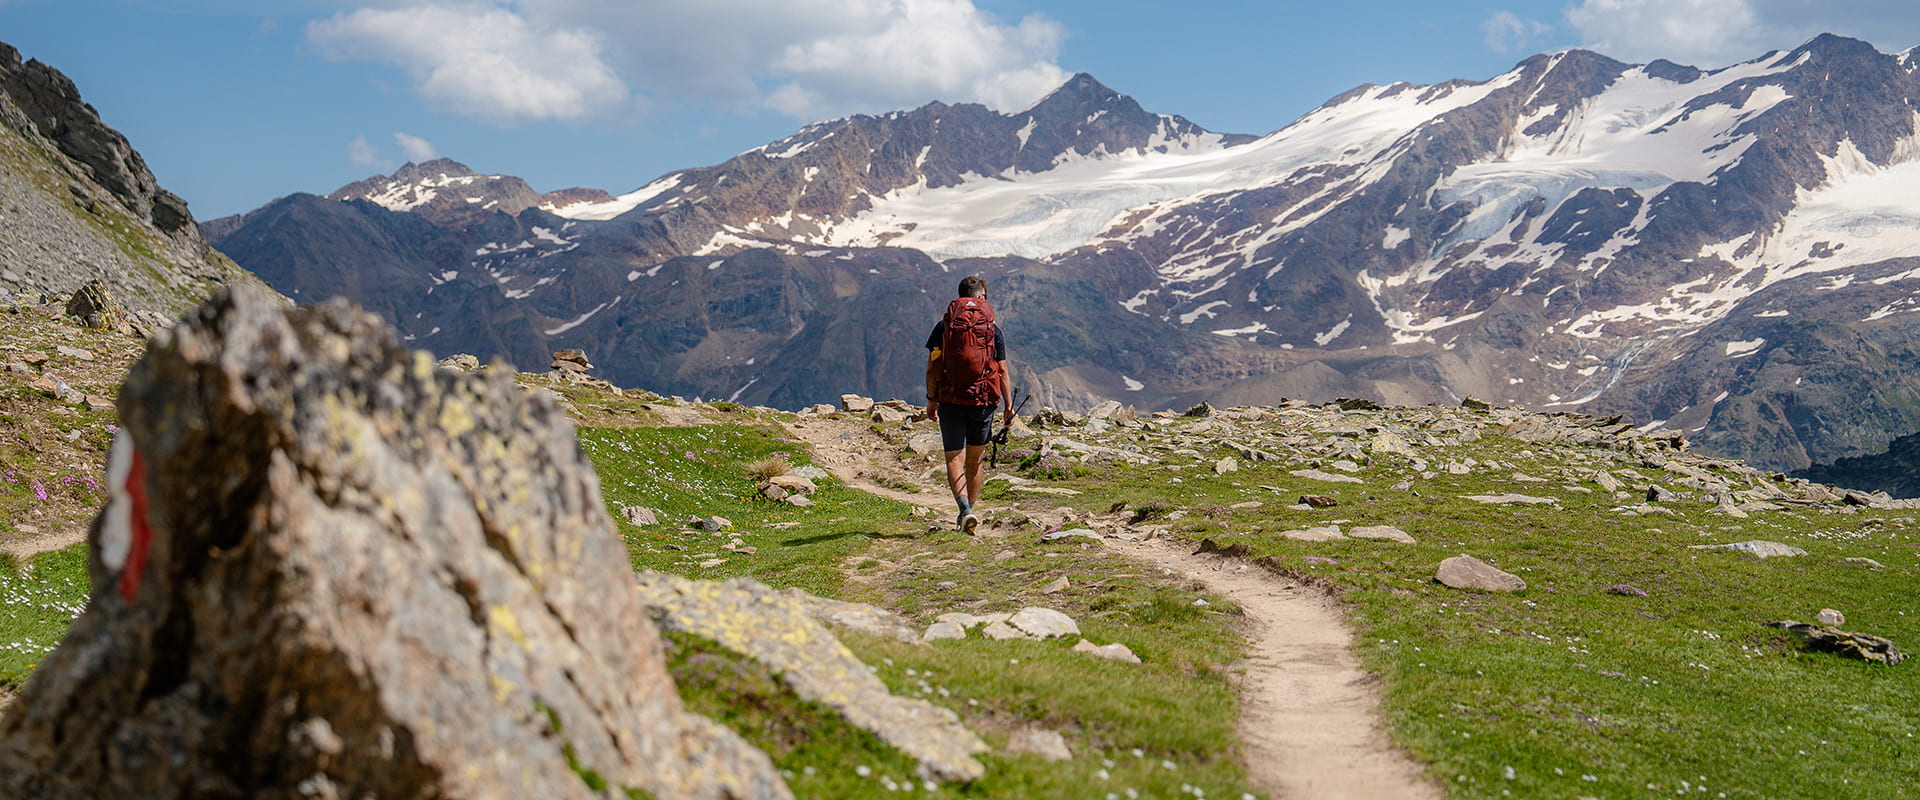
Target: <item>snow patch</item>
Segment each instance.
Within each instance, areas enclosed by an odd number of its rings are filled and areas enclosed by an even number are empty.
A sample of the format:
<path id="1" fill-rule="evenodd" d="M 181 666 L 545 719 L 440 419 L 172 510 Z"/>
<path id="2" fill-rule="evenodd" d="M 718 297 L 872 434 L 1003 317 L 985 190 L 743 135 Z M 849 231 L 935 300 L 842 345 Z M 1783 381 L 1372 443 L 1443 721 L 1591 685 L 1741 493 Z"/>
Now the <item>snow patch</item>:
<path id="1" fill-rule="evenodd" d="M 1125 391 L 1134 392 L 1140 391 L 1145 388 L 1145 384 L 1130 377 L 1123 375 L 1122 378 Z"/>
<path id="2" fill-rule="evenodd" d="M 1336 339 L 1350 327 L 1352 320 L 1352 315 L 1348 315 L 1348 317 L 1325 332 L 1313 337 L 1316 344 L 1323 347 Z"/>
<path id="3" fill-rule="evenodd" d="M 1128 300 L 1121 302 L 1123 308 L 1132 313 L 1144 315 L 1144 312 L 1140 311 L 1140 307 L 1146 302 L 1149 297 L 1159 294 L 1160 289 L 1147 289 L 1138 293 Z"/>
<path id="4" fill-rule="evenodd" d="M 621 215 L 678 186 L 682 179 L 682 173 L 675 173 L 659 179 L 633 192 L 603 202 L 581 202 L 560 206 L 542 204 L 541 209 L 560 217 L 577 220 L 607 220 Z"/>
<path id="5" fill-rule="evenodd" d="M 1724 354 L 1728 357 L 1742 357 L 1758 351 L 1767 342 L 1763 337 L 1754 340 L 1740 341 L 1729 341 L 1724 344 Z"/>
<path id="6" fill-rule="evenodd" d="M 1244 327 L 1232 329 L 1222 329 L 1209 331 L 1214 334 L 1228 337 L 1251 336 L 1269 331 L 1268 326 L 1260 321 Z"/>
<path id="7" fill-rule="evenodd" d="M 617 301 L 618 297 L 611 301 L 604 302 L 573 320 L 543 332 L 547 335 L 552 336 L 560 335 L 575 328 L 589 320 L 595 315 Z"/>
<path id="8" fill-rule="evenodd" d="M 1203 315 L 1209 318 L 1217 317 L 1217 309 L 1228 306 L 1227 301 L 1213 301 L 1191 311 L 1180 315 L 1180 322 L 1184 325 L 1191 325 Z"/>

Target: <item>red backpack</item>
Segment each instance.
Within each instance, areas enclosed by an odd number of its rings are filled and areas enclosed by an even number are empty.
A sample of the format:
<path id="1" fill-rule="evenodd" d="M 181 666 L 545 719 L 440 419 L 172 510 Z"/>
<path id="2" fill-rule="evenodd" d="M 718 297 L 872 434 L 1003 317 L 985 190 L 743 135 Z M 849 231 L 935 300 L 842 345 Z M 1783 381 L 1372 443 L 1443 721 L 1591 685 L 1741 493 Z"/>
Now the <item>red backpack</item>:
<path id="1" fill-rule="evenodd" d="M 1001 384 L 998 363 L 994 358 L 995 344 L 995 314 L 985 297 L 962 297 L 951 301 L 943 319 L 941 358 L 942 365 L 938 399 L 942 402 L 964 405 L 993 405 L 1001 399 Z"/>

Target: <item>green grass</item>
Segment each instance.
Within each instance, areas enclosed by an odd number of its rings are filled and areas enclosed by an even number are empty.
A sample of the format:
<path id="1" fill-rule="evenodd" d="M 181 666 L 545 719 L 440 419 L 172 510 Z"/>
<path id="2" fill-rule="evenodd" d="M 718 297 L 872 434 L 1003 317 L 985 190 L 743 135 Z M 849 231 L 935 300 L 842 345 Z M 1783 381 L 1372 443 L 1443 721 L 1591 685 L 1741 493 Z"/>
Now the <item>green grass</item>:
<path id="1" fill-rule="evenodd" d="M 708 580 L 747 575 L 779 588 L 796 587 L 827 596 L 837 595 L 845 578 L 841 562 L 873 538 L 909 535 L 925 526 L 913 521 L 906 506 L 847 488 L 831 478 L 818 479 L 813 506 L 802 508 L 760 497 L 748 470 L 754 462 L 779 455 L 796 467 L 808 465 L 804 446 L 781 439 L 776 429 L 746 424 L 671 428 L 582 429 L 580 443 L 600 474 L 603 493 L 631 550 L 635 568 L 656 569 Z M 617 517 L 623 505 L 653 508 L 661 524 L 642 528 Z M 725 517 L 734 527 L 717 533 L 693 530 L 685 524 L 690 517 Z M 743 555 L 724 548 L 736 538 L 758 552 Z M 717 559 L 725 562 L 708 567 L 698 565 Z"/>
<path id="2" fill-rule="evenodd" d="M 1803 651 L 1766 621 L 1811 618 L 1823 607 L 1845 610 L 1848 629 L 1883 635 L 1910 649 L 1920 642 L 1920 612 L 1911 603 L 1920 534 L 1912 512 L 1806 508 L 1756 513 L 1746 520 L 1713 513 L 1702 497 L 1669 504 L 1676 516 L 1628 516 L 1617 509 L 1643 502 L 1584 484 L 1515 482 L 1514 471 L 1545 478 L 1593 453 L 1490 437 L 1457 450 L 1456 456 L 1501 461 L 1501 469 L 1423 479 L 1395 456 L 1361 472 L 1365 485 L 1324 483 L 1288 474 L 1304 464 L 1243 461 L 1241 471 L 1216 476 L 1208 466 L 1226 450 L 1169 460 L 1191 466 L 1171 485 L 1163 468 L 1108 467 L 1100 475 L 1057 482 L 1084 492 L 1072 503 L 1094 511 L 1124 500 L 1135 507 L 1168 504 L 1186 512 L 1167 522 L 1177 537 L 1241 545 L 1273 569 L 1332 587 L 1349 602 L 1364 665 L 1385 677 L 1384 702 L 1395 740 L 1424 761 L 1455 797 L 1607 797 L 1691 793 L 1731 797 L 1897 796 L 1911 790 L 1911 765 L 1920 752 L 1913 730 L 1920 689 L 1910 664 L 1888 667 Z M 1433 582 L 1439 560 L 1467 552 L 1526 579 L 1529 588 L 1513 595 L 1458 591 Z M 1307 543 L 1283 538 L 1283 530 L 1333 524 L 1397 526 L 1419 540 L 1415 545 L 1366 540 Z M 1734 552 L 1690 549 L 1690 545 L 1769 539 L 1807 549 L 1807 557 L 1759 560 Z M 1556 498 L 1558 506 L 1485 505 L 1462 497 L 1510 492 Z M 1341 505 L 1311 512 L 1287 508 L 1302 494 L 1334 495 Z M 1678 477 L 1636 465 L 1650 479 L 1675 487 Z M 1887 569 L 1870 571 L 1846 558 L 1873 558 Z M 1638 588 L 1645 598 L 1609 591 L 1617 583 Z M 1257 509 L 1228 508 L 1249 499 L 1264 503 Z"/>
<path id="3" fill-rule="evenodd" d="M 90 580 L 87 568 L 87 545 L 83 542 L 59 550 L 39 554 L 24 565 L 15 564 L 10 558 L 0 557 L 0 686 L 17 687 L 60 640 L 85 606 L 90 592 Z"/>
<path id="4" fill-rule="evenodd" d="M 1107 464 L 1018 473 L 1083 494 L 1032 496 L 989 482 L 989 507 L 1069 505 L 1169 529 L 1171 536 L 1246 546 L 1246 556 L 1290 577 L 1326 585 L 1346 600 L 1364 666 L 1380 675 L 1389 731 L 1455 798 L 1696 795 L 1733 798 L 1903 796 L 1920 747 L 1913 738 L 1920 691 L 1911 663 L 1889 668 L 1805 651 L 1765 622 L 1843 609 L 1850 629 L 1883 635 L 1911 649 L 1920 639 L 1920 611 L 1911 604 L 1920 555 L 1920 513 L 1800 508 L 1729 518 L 1698 497 L 1668 504 L 1675 516 L 1627 516 L 1618 510 L 1643 501 L 1558 477 L 1563 466 L 1624 468 L 1599 453 L 1487 436 L 1459 447 L 1427 449 L 1432 478 L 1390 455 L 1356 473 L 1365 484 L 1325 483 L 1288 474 L 1332 459 L 1268 446 L 1288 462 L 1241 461 L 1241 470 L 1217 475 L 1211 465 L 1231 450 L 1205 447 L 1183 454 L 1141 443 L 1165 463 L 1145 467 Z M 568 400 L 599 416 L 579 433 L 612 510 L 630 504 L 656 509 L 663 524 L 644 528 L 618 522 L 636 565 L 708 579 L 748 574 L 772 585 L 886 606 L 922 626 L 944 611 L 993 612 L 1040 604 L 1074 616 L 1089 641 L 1125 644 L 1145 661 L 1134 666 L 1069 651 L 1074 640 L 991 642 L 978 636 L 920 646 L 852 634 L 843 639 L 893 690 L 951 708 L 997 750 L 1020 725 L 1037 724 L 1063 734 L 1077 758 L 1054 765 L 1029 755 L 985 754 L 988 776 L 967 785 L 919 786 L 910 759 L 791 692 L 763 667 L 691 636 L 668 636 L 671 667 L 690 706 L 735 728 L 772 755 L 800 798 L 879 797 L 905 789 L 941 797 L 1181 796 L 1234 797 L 1250 791 L 1237 764 L 1229 665 L 1241 655 L 1237 608 L 1081 539 L 1037 544 L 1034 528 L 999 537 L 966 537 L 913 516 L 909 507 L 821 479 L 814 507 L 799 508 L 759 498 L 749 474 L 753 463 L 775 456 L 804 467 L 806 450 L 742 411 L 737 424 L 687 428 L 638 427 L 648 413 L 633 402 L 581 392 Z M 86 597 L 84 545 L 0 571 L 0 597 L 9 604 L 0 632 L 0 684 L 16 684 L 63 631 Z M 1452 590 L 1432 581 L 1436 563 L 1467 552 L 1527 579 L 1528 589 L 1509 595 Z M 1358 540 L 1304 544 L 1280 533 L 1325 524 L 1399 526 L 1419 543 Z M 1806 557 L 1764 560 L 1689 546 L 1764 538 L 1808 549 Z M 1557 499 L 1556 506 L 1488 506 L 1462 497 L 1511 492 Z M 721 535 L 687 530 L 687 517 L 719 515 L 735 524 Z M 1452 476 L 1437 465 L 1469 457 L 1501 466 Z M 1288 507 L 1303 493 L 1334 496 L 1338 507 L 1307 511 Z M 1675 476 L 1635 463 L 1640 475 L 1680 490 Z M 1873 558 L 1886 568 L 1871 571 L 1846 559 Z M 1635 586 L 1645 597 L 1610 591 L 1616 583 Z M 1515 471 L 1552 480 L 1516 483 Z M 736 537 L 754 553 L 725 550 Z M 1063 576 L 1067 591 L 1042 592 Z"/>
<path id="5" fill-rule="evenodd" d="M 982 757 L 988 775 L 969 784 L 923 784 L 907 757 L 823 707 L 800 700 L 763 667 L 694 636 L 668 636 L 671 667 L 689 706 L 724 722 L 773 756 L 799 798 L 886 797 L 913 784 L 915 794 L 944 797 L 1177 796 L 1196 786 L 1208 797 L 1237 797 L 1252 791 L 1235 760 L 1234 708 L 1227 665 L 1238 657 L 1237 610 L 1178 583 L 1084 542 L 1038 544 L 1022 532 L 1003 539 L 967 537 L 912 516 L 908 507 L 822 480 L 815 507 L 800 509 L 759 499 L 747 474 L 754 462 L 781 454 L 796 467 L 807 464 L 805 450 L 762 427 L 723 425 L 697 428 L 582 430 L 583 447 L 595 463 L 610 505 L 643 505 L 659 511 L 663 524 L 646 530 L 620 523 L 638 565 L 707 579 L 749 574 L 765 582 L 890 608 L 923 626 L 945 610 L 1013 611 L 1027 604 L 1052 607 L 1079 619 L 1084 637 L 1099 644 L 1124 643 L 1147 662 L 1136 666 L 1070 651 L 1077 639 L 996 642 L 973 632 L 967 639 L 918 645 L 842 632 L 842 639 L 896 693 L 924 698 L 953 710 L 997 750 Z M 997 753 L 1015 729 L 1034 723 L 1064 735 L 1076 758 L 1056 765 L 1034 756 Z M 687 516 L 718 514 L 737 526 L 723 535 L 685 532 L 678 523 Z M 739 556 L 718 548 L 736 536 L 759 552 Z M 1062 575 L 1072 583 L 1068 592 L 1044 596 L 1039 589 Z M 693 555 L 710 555 L 726 562 L 703 569 Z"/>

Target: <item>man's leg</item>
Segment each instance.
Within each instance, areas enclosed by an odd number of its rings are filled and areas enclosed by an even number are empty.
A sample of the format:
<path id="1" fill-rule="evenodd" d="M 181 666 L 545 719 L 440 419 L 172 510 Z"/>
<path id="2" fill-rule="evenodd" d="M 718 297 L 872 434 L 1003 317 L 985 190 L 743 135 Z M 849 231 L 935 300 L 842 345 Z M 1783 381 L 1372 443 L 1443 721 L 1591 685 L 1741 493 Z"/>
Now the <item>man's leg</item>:
<path id="1" fill-rule="evenodd" d="M 973 494 L 968 493 L 966 480 L 969 474 L 966 470 L 964 456 L 974 448 L 967 448 L 963 450 L 945 450 L 945 458 L 949 485 L 953 496 L 962 516 L 971 508 L 973 498 L 977 496 L 977 489 Z"/>
<path id="2" fill-rule="evenodd" d="M 957 507 L 956 527 L 964 527 L 965 516 L 972 510 L 966 491 L 964 457 L 968 424 L 965 407 L 941 403 L 939 421 L 946 461 L 949 486 Z"/>
<path id="3" fill-rule="evenodd" d="M 986 446 L 982 445 L 978 446 L 968 445 L 964 451 L 964 472 L 966 479 L 966 491 L 967 505 L 970 507 L 977 504 L 984 477 L 984 471 L 982 464 Z M 959 454 L 949 454 L 950 469 L 955 460 L 954 456 Z"/>
<path id="4" fill-rule="evenodd" d="M 961 518 L 961 528 L 971 534 L 979 520 L 972 512 L 973 506 L 977 503 L 983 480 L 982 460 L 991 436 L 994 407 L 990 405 L 974 409 L 966 435 L 966 445 L 963 452 L 966 499 L 966 509 Z"/>

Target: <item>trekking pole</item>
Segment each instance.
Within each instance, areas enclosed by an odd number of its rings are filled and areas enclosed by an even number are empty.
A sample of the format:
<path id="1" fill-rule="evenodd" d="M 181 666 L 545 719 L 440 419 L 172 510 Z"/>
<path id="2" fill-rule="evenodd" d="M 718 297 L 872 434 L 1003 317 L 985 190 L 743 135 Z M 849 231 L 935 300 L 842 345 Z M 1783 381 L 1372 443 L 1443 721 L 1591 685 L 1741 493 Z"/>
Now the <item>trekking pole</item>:
<path id="1" fill-rule="evenodd" d="M 1009 440 L 1013 416 L 1017 417 L 1024 408 L 1027 401 L 1031 399 L 1031 393 L 1026 393 L 1023 397 L 1021 388 L 1016 387 L 1013 391 L 1014 396 L 1019 399 L 1008 419 L 1001 424 L 1000 429 L 989 438 L 992 445 L 990 453 L 990 465 L 997 467 L 997 458 L 999 447 Z"/>

